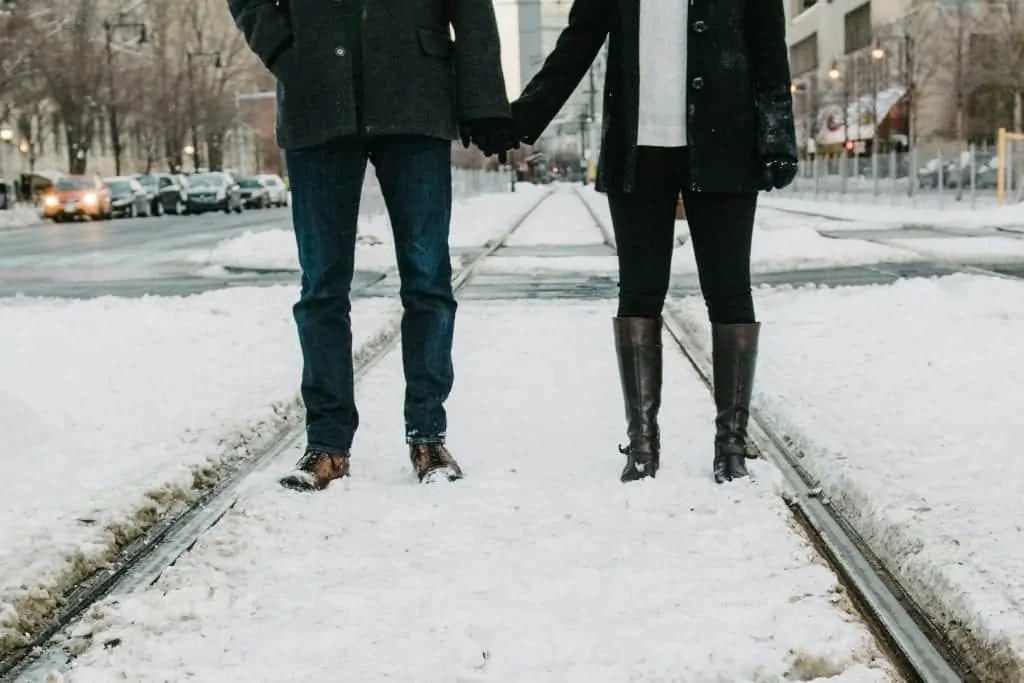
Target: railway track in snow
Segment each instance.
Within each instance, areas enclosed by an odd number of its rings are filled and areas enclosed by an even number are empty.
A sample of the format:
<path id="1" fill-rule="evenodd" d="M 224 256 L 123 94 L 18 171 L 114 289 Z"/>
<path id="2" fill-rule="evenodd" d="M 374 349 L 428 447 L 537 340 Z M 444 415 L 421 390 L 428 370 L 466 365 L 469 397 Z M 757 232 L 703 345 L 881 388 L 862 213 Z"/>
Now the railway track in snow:
<path id="1" fill-rule="evenodd" d="M 752 408 L 748 432 L 760 457 L 781 471 L 787 487 L 786 502 L 815 547 L 833 568 L 861 616 L 868 625 L 905 680 L 915 683 L 975 683 L 979 681 L 945 636 L 906 592 L 838 510 L 833 507 L 815 479 L 801 463 L 802 455 L 791 447 L 787 438 L 772 429 L 756 408 Z M 711 359 L 697 340 L 696 328 L 676 313 L 669 299 L 663 315 L 664 325 L 673 343 L 686 358 L 702 382 L 711 392 L 713 379 Z M 579 196 L 609 248 L 615 251 L 615 241 L 611 228 L 597 214 L 589 202 Z"/>
<path id="2" fill-rule="evenodd" d="M 60 597 L 58 608 L 40 629 L 28 635 L 26 646 L 0 653 L 0 683 L 39 683 L 48 672 L 66 668 L 74 657 L 61 646 L 62 636 L 95 604 L 110 596 L 129 593 L 151 585 L 225 515 L 234 507 L 250 475 L 266 468 L 287 465 L 282 461 L 305 436 L 303 424 L 290 426 L 276 435 L 266 447 L 239 466 L 223 474 L 219 482 L 184 510 L 157 522 L 135 541 L 121 550 L 113 563 L 77 583 Z M 554 192 L 548 191 L 509 227 L 465 260 L 453 275 L 453 288 L 457 293 L 470 282 L 479 266 L 489 257 L 504 246 L 508 240 Z M 396 317 L 380 330 L 370 343 L 360 349 L 354 358 L 355 382 L 359 381 L 394 348 L 400 336 L 400 318 Z M 384 279 L 397 277 L 397 269 L 389 269 Z"/>
<path id="3" fill-rule="evenodd" d="M 782 471 L 790 490 L 787 502 L 809 537 L 837 573 L 852 600 L 906 680 L 933 683 L 975 682 L 952 648 L 824 496 L 811 475 L 800 464 L 800 454 L 792 451 L 783 435 L 775 434 L 754 410 L 750 432 L 760 454 Z M 74 657 L 62 647 L 63 636 L 91 606 L 111 595 L 125 594 L 150 586 L 232 508 L 243 491 L 249 475 L 269 467 L 277 467 L 303 437 L 301 425 L 282 431 L 265 449 L 225 475 L 218 484 L 183 512 L 158 522 L 147 533 L 121 552 L 114 564 L 82 581 L 62 597 L 61 607 L 25 647 L 0 655 L 0 683 L 36 683 L 49 671 L 64 669 Z M 703 355 L 692 328 L 667 306 L 665 317 L 667 332 L 709 389 L 711 384 L 710 359 Z M 503 233 L 468 259 L 452 278 L 456 291 L 466 287 L 480 264 L 501 248 L 552 193 L 547 193 Z M 357 382 L 393 348 L 399 337 L 398 320 L 393 321 L 355 358 Z M 610 230 L 594 212 L 590 204 L 580 197 L 610 250 L 616 247 Z"/>

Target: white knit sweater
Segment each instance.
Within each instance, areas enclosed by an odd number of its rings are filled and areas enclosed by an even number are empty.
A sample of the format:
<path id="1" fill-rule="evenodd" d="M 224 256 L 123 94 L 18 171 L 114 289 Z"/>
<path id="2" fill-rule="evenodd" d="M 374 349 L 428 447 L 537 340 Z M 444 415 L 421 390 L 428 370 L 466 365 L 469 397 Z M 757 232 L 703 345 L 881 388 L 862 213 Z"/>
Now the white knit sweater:
<path id="1" fill-rule="evenodd" d="M 639 111 L 637 144 L 641 146 L 672 147 L 686 146 L 686 123 L 688 0 L 639 0 L 640 10 L 639 51 Z"/>

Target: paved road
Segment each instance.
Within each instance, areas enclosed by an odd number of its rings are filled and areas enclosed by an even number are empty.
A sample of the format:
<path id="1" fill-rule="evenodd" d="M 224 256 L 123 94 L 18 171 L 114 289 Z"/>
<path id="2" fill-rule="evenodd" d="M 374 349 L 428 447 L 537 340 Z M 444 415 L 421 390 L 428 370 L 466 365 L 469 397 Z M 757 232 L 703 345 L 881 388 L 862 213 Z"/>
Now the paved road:
<path id="1" fill-rule="evenodd" d="M 88 221 L 58 224 L 50 222 L 31 227 L 0 230 L 0 297 L 19 295 L 85 298 L 100 296 L 186 295 L 230 286 L 298 282 L 295 273 L 242 273 L 213 276 L 200 275 L 199 266 L 187 259 L 212 248 L 220 242 L 250 231 L 277 229 L 291 230 L 291 209 L 248 210 L 240 214 L 209 213 L 196 216 L 168 216 L 107 221 Z M 361 204 L 361 214 L 372 215 L 383 211 L 383 202 L 376 182 L 369 173 Z M 356 287 L 372 283 L 379 274 L 367 273 L 357 277 Z"/>
<path id="2" fill-rule="evenodd" d="M 250 210 L 240 214 L 212 213 L 200 216 L 173 216 L 109 221 L 54 224 L 0 231 L 0 297 L 19 295 L 73 298 L 90 298 L 100 296 L 188 295 L 225 287 L 298 283 L 296 272 L 247 272 L 212 275 L 200 273 L 201 267 L 189 261 L 187 257 L 210 249 L 220 242 L 250 230 L 291 229 L 289 209 Z M 955 272 L 958 267 L 934 262 L 915 264 L 882 264 L 760 275 L 754 278 L 756 284 L 804 284 L 859 285 L 891 282 L 901 277 L 927 277 Z M 569 284 L 560 274 L 536 275 L 527 281 L 498 274 L 480 274 L 475 290 L 493 298 L 505 295 L 518 297 L 581 296 L 616 296 L 617 284 L 613 277 L 593 275 Z M 353 286 L 355 296 L 397 295 L 397 284 L 379 272 L 357 272 Z M 840 239 L 870 239 L 902 237 L 952 237 L 910 226 L 886 235 L 873 230 L 862 234 L 848 230 L 829 232 L 827 222 L 819 227 L 821 234 Z M 534 256 L 592 255 L 593 247 L 569 245 L 545 247 Z M 974 263 L 1011 276 L 1024 278 L 1024 262 Z M 673 280 L 672 292 L 678 296 L 699 292 L 696 277 L 680 276 Z M 378 193 L 364 193 L 363 213 L 378 213 L 382 208 Z M 1002 233 L 1006 236 L 1024 237 L 1020 234 Z"/>

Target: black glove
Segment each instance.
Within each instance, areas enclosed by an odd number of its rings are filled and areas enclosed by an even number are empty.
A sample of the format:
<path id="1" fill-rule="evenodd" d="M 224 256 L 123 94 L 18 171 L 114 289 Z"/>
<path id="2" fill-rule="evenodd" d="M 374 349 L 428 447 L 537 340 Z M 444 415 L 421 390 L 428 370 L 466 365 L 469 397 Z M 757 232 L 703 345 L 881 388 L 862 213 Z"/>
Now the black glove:
<path id="1" fill-rule="evenodd" d="M 507 150 L 519 149 L 519 136 L 512 120 L 508 118 L 488 118 L 464 121 L 460 127 L 460 135 L 463 145 L 468 148 L 471 141 L 487 156 L 497 154 L 499 162 L 503 164 L 507 162 Z"/>
<path id="2" fill-rule="evenodd" d="M 769 192 L 773 189 L 782 189 L 792 183 L 796 176 L 798 171 L 798 164 L 797 160 L 789 157 L 769 157 L 763 161 L 763 182 L 762 189 Z"/>

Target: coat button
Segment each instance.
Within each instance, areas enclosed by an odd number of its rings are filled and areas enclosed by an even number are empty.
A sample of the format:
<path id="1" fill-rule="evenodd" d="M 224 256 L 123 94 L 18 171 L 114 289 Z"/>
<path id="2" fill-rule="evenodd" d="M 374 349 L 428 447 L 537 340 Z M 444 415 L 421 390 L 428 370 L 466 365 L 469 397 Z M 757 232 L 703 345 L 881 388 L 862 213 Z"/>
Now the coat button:
<path id="1" fill-rule="evenodd" d="M 698 76 L 692 80 L 692 86 L 694 90 L 701 90 L 704 84 L 703 78 Z"/>
<path id="2" fill-rule="evenodd" d="M 693 28 L 695 32 L 699 33 L 703 33 L 707 28 L 706 22 L 702 20 L 698 20 L 693 24 Z"/>
<path id="3" fill-rule="evenodd" d="M 342 46 L 341 48 L 340 46 L 335 48 L 335 54 L 339 57 L 343 57 L 346 55 L 346 51 Z"/>

